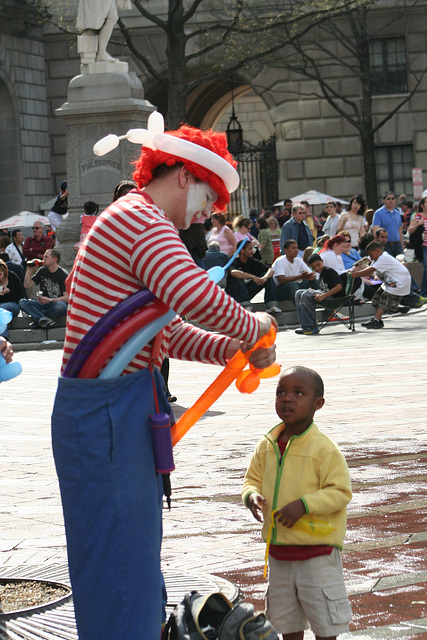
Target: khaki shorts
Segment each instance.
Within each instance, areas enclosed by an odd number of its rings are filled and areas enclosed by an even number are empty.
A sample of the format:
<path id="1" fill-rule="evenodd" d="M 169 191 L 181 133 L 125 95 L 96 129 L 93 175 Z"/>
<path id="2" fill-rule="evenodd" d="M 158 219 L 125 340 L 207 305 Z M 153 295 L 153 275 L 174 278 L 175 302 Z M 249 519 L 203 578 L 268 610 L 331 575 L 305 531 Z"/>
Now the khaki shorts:
<path id="1" fill-rule="evenodd" d="M 279 561 L 269 556 L 269 584 L 267 594 L 267 605 L 266 614 L 278 633 L 285 634 L 298 632 L 310 627 L 317 636 L 336 636 L 349 630 L 348 622 L 353 618 L 344 583 L 340 550 L 334 548 L 331 554 L 302 561 Z"/>

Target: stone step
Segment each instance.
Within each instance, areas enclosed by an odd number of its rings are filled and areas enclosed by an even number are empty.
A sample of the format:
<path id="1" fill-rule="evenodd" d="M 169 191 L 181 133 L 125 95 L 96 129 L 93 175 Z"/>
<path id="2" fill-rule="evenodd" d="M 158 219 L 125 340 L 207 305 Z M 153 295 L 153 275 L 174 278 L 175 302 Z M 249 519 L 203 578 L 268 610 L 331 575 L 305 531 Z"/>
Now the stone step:
<path id="1" fill-rule="evenodd" d="M 15 352 L 33 350 L 56 349 L 62 349 L 65 337 L 65 316 L 56 320 L 58 326 L 52 329 L 30 329 L 29 326 L 33 319 L 27 316 L 19 315 L 9 325 L 9 341 L 13 344 Z"/>

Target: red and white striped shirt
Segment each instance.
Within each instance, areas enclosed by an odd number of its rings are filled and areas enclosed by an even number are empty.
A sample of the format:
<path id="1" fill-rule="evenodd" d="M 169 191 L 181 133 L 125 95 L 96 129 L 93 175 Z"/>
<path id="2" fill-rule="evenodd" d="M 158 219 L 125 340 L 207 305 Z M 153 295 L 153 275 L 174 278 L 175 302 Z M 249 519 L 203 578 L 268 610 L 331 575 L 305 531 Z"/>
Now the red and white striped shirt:
<path id="1" fill-rule="evenodd" d="M 145 193 L 133 191 L 111 205 L 98 217 L 79 250 L 72 273 L 62 368 L 64 368 L 72 352 L 87 332 L 105 313 L 132 294 L 146 287 L 178 315 L 165 327 L 157 367 L 166 356 L 222 365 L 226 365 L 225 352 L 231 338 L 241 339 L 250 344 L 257 342 L 260 322 L 211 282 L 205 271 L 197 267 L 182 242 L 174 225 Z M 151 358 L 152 343 L 148 343 L 132 361 L 123 373 L 129 373 L 148 366 Z M 182 321 L 179 316 L 185 316 L 198 323 L 230 337 L 209 333 Z"/>

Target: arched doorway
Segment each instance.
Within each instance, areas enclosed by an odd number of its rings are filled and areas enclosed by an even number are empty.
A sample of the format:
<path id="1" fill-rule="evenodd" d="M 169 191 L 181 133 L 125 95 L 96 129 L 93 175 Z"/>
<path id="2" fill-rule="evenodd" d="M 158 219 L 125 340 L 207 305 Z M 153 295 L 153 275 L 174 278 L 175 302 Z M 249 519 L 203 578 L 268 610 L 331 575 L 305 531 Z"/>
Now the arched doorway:
<path id="1" fill-rule="evenodd" d="M 226 131 L 232 115 L 234 104 L 234 113 L 242 129 L 243 137 L 243 144 L 233 153 L 238 163 L 238 169 L 240 176 L 240 188 L 232 195 L 229 207 L 230 217 L 241 214 L 247 215 L 250 208 L 254 207 L 259 210 L 270 206 L 278 200 L 278 178 L 274 129 L 274 125 L 268 110 L 262 99 L 248 86 L 240 86 L 232 91 L 228 83 L 228 92 L 223 94 L 219 100 L 209 108 L 201 123 L 202 128 L 212 128 L 218 131 Z"/>
<path id="2" fill-rule="evenodd" d="M 23 208 L 23 201 L 22 184 L 20 166 L 20 150 L 19 121 L 10 92 L 4 81 L 0 77 L 0 195 L 0 220 L 3 220 L 10 216 L 20 212 Z"/>

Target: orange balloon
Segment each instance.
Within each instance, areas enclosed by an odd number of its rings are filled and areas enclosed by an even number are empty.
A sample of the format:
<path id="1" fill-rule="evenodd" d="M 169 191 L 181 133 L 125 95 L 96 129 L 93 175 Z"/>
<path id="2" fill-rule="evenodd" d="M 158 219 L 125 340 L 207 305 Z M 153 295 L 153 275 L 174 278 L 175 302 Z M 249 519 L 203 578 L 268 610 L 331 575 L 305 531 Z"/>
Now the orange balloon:
<path id="1" fill-rule="evenodd" d="M 259 387 L 260 381 L 260 376 L 256 373 L 248 369 L 240 373 L 236 380 L 236 386 L 238 390 L 242 393 L 247 393 L 249 394 L 253 392 Z"/>
<path id="2" fill-rule="evenodd" d="M 249 350 L 244 353 L 240 350 L 233 356 L 219 375 L 200 397 L 193 406 L 188 409 L 171 428 L 172 442 L 174 446 L 200 418 L 228 387 L 236 379 L 246 366 L 253 351 L 259 348 L 268 348 L 274 344 L 276 335 L 275 327 L 271 326 L 269 332 L 258 341 L 251 350 Z"/>

